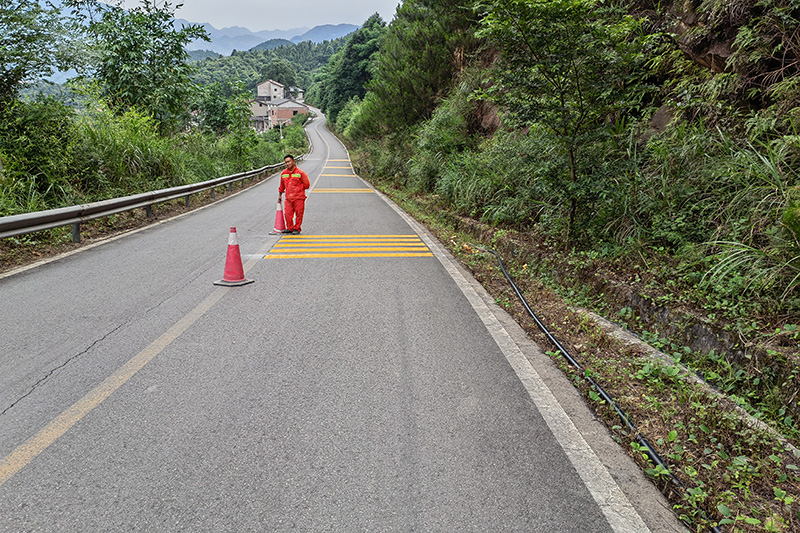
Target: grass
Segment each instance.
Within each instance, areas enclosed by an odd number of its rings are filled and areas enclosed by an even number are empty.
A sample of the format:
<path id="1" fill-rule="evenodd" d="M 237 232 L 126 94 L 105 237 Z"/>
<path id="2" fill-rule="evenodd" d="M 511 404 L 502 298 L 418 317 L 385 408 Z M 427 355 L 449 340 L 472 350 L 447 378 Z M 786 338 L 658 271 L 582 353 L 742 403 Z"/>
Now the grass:
<path id="1" fill-rule="evenodd" d="M 78 113 L 62 105 L 37 102 L 28 104 L 18 103 L 6 111 L 0 122 L 0 216 L 57 208 L 208 180 L 280 162 L 284 153 L 304 153 L 307 141 L 301 121 L 283 129 L 284 138 L 280 140 L 278 131 L 259 135 L 248 127 L 221 136 L 193 129 L 170 136 L 162 135 L 154 119 L 133 109 L 117 115 L 100 101 Z"/>

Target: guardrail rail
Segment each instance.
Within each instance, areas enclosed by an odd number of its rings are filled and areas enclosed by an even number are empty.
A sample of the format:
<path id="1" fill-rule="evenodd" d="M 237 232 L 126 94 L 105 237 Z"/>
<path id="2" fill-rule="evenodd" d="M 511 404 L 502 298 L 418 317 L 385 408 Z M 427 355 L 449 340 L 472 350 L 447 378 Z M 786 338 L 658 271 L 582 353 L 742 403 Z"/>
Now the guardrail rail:
<path id="1" fill-rule="evenodd" d="M 72 241 L 77 243 L 81 241 L 80 228 L 81 224 L 91 220 L 145 207 L 147 217 L 152 218 L 152 205 L 184 197 L 188 207 L 192 194 L 210 190 L 213 199 L 216 187 L 228 186 L 228 190 L 232 190 L 234 183 L 241 181 L 243 189 L 247 179 L 265 178 L 273 171 L 283 166 L 282 162 L 254 170 L 197 183 L 85 204 L 3 217 L 0 217 L 0 238 L 7 238 L 70 225 L 72 226 Z M 301 162 L 306 156 L 296 157 Z"/>

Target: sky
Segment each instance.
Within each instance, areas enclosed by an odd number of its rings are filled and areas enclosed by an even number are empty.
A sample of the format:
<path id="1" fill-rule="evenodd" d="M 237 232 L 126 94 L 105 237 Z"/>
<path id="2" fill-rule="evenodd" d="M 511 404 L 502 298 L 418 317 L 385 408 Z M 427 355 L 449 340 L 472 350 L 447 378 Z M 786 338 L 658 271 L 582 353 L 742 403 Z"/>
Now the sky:
<path id="1" fill-rule="evenodd" d="M 241 26 L 253 31 L 312 27 L 325 24 L 337 24 L 344 23 L 360 25 L 376 11 L 388 23 L 393 19 L 399 0 L 294 0 L 169 0 L 173 6 L 183 2 L 183 6 L 175 12 L 175 17 L 185 19 L 193 23 L 209 23 L 217 29 L 233 26 Z M 128 8 L 139 6 L 139 0 L 124 0 L 123 5 Z M 161 0 L 157 0 L 157 5 L 161 5 Z"/>

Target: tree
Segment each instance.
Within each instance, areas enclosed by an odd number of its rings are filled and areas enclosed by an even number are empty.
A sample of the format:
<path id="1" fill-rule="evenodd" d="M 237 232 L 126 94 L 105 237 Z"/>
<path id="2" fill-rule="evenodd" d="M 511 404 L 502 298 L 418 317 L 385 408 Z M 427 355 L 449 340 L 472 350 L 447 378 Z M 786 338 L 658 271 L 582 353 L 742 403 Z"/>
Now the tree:
<path id="1" fill-rule="evenodd" d="M 335 123 L 337 115 L 347 103 L 354 97 L 360 99 L 365 96 L 368 84 L 371 79 L 376 55 L 379 49 L 379 44 L 386 31 L 386 24 L 377 12 L 369 18 L 360 29 L 352 33 L 343 49 L 339 50 L 331 59 L 330 64 L 319 81 L 320 87 L 318 98 L 318 103 L 328 116 L 331 122 Z"/>
<path id="2" fill-rule="evenodd" d="M 592 0 L 490 0 L 479 2 L 476 9 L 481 18 L 478 35 L 489 39 L 501 52 L 501 60 L 491 72 L 490 85 L 483 95 L 508 110 L 506 123 L 513 126 L 527 127 L 537 124 L 543 126 L 558 139 L 567 157 L 569 178 L 563 185 L 569 205 L 569 228 L 572 235 L 579 204 L 592 187 L 591 177 L 579 175 L 577 159 L 579 149 L 604 132 L 603 123 L 612 120 L 623 107 L 625 83 L 632 53 L 628 39 L 634 24 L 630 17 L 621 17 L 612 11 L 603 11 L 603 4 Z"/>
<path id="3" fill-rule="evenodd" d="M 364 98 L 363 119 L 379 126 L 383 132 L 406 132 L 413 125 L 430 117 L 437 104 L 449 93 L 468 56 L 475 50 L 479 41 L 474 37 L 475 20 L 470 10 L 472 0 L 406 0 L 401 5 L 382 42 L 373 77 L 368 87 L 371 94 Z"/>
<path id="4" fill-rule="evenodd" d="M 249 96 L 242 82 L 230 82 L 224 85 L 216 82 L 200 87 L 197 93 L 194 108 L 198 113 L 199 123 L 202 128 L 218 135 L 232 132 L 238 129 L 250 127 L 250 115 Z"/>
<path id="5" fill-rule="evenodd" d="M 297 73 L 291 62 L 285 59 L 279 58 L 275 58 L 268 63 L 262 74 L 262 81 L 270 79 L 284 85 L 286 90 L 297 85 Z"/>
<path id="6" fill-rule="evenodd" d="M 17 96 L 24 83 L 52 74 L 55 67 L 67 67 L 73 58 L 69 51 L 67 34 L 59 10 L 50 2 L 40 2 L 36 0 L 4 0 L 0 5 L 0 106 L 6 105 Z"/>
<path id="7" fill-rule="evenodd" d="M 127 11 L 118 6 L 103 11 L 99 21 L 89 23 L 90 30 L 97 40 L 99 54 L 96 75 L 102 86 L 105 97 L 114 102 L 122 109 L 136 107 L 152 115 L 166 131 L 178 125 L 194 87 L 190 76 L 191 70 L 187 63 L 188 55 L 184 46 L 196 38 L 208 40 L 208 33 L 199 25 L 184 26 L 179 30 L 174 27 L 174 13 L 171 5 L 166 1 L 157 8 L 155 0 L 142 0 L 142 6 Z"/>

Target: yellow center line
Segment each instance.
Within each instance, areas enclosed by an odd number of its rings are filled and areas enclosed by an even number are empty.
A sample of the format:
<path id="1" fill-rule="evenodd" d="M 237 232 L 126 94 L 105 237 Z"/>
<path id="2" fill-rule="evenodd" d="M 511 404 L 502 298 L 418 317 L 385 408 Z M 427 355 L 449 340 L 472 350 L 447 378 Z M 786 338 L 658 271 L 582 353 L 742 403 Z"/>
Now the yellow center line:
<path id="1" fill-rule="evenodd" d="M 62 413 L 30 439 L 16 448 L 0 462 L 0 486 L 30 462 L 125 383 L 166 348 L 200 318 L 216 303 L 220 300 L 229 289 L 221 288 L 216 290 L 199 305 L 143 350 L 126 363 L 94 389 Z"/>
<path id="2" fill-rule="evenodd" d="M 64 411 L 37 433 L 0 460 L 0 487 L 21 470 L 118 389 L 194 324 L 218 302 L 231 288 L 221 287 L 213 291 L 210 295 L 143 350 L 134 356 L 100 384 Z M 246 273 L 266 252 L 268 247 L 264 247 L 260 252 L 258 257 L 247 262 L 243 269 Z"/>

